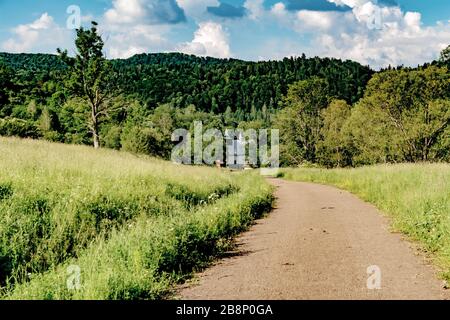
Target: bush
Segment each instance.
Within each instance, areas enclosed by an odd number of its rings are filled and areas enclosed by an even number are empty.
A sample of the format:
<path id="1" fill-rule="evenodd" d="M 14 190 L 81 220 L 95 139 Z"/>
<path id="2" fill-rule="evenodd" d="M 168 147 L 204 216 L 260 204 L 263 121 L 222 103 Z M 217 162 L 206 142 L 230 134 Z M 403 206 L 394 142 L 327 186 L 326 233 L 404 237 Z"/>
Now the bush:
<path id="1" fill-rule="evenodd" d="M 15 118 L 11 118 L 7 117 L 8 118 L 0 119 L 0 135 L 5 136 L 14 136 L 24 138 L 37 138 L 41 137 L 41 133 L 35 124 L 31 122 L 24 120 Z"/>
<path id="2" fill-rule="evenodd" d="M 53 142 L 62 142 L 63 140 L 63 136 L 57 132 L 55 131 L 48 131 L 44 133 L 43 136 L 44 139 Z"/>
<path id="3" fill-rule="evenodd" d="M 119 126 L 110 126 L 102 130 L 102 134 L 100 135 L 102 144 L 104 146 L 111 149 L 120 150 L 122 146 L 121 141 L 122 128 Z"/>
<path id="4" fill-rule="evenodd" d="M 162 148 L 161 136 L 159 134 L 155 129 L 149 128 L 136 127 L 132 127 L 124 131 L 121 138 L 122 150 L 129 152 L 136 153 L 158 156 L 162 157 L 168 152 Z"/>

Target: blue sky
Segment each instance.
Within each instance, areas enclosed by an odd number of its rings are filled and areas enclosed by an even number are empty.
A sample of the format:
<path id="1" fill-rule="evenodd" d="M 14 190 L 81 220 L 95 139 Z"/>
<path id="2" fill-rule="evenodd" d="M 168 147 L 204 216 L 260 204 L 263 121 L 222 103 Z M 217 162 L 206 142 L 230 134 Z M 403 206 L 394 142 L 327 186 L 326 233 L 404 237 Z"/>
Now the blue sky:
<path id="1" fill-rule="evenodd" d="M 90 20 L 98 21 L 106 43 L 105 52 L 111 58 L 124 58 L 140 52 L 164 52 L 175 51 L 226 58 L 231 57 L 249 60 L 279 59 L 286 56 L 296 56 L 305 53 L 309 56 L 328 56 L 356 60 L 376 68 L 392 64 L 416 65 L 436 58 L 443 47 L 450 44 L 450 1 L 445 0 L 242 0 L 48 0 L 0 0 L 0 51 L 17 52 L 55 52 L 57 47 L 72 49 L 74 31 L 67 28 L 67 19 L 71 17 L 66 11 L 71 4 L 80 7 L 82 24 L 87 26 Z"/>

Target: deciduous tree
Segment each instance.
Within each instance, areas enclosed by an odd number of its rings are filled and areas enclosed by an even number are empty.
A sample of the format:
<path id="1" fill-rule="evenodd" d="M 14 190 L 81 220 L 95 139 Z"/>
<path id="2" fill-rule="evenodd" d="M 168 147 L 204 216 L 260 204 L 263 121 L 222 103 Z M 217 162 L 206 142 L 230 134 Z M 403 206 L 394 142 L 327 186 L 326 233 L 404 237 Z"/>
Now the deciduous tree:
<path id="1" fill-rule="evenodd" d="M 104 117 L 108 116 L 110 109 L 110 105 L 108 99 L 111 93 L 111 83 L 109 82 L 110 72 L 110 64 L 103 54 L 104 43 L 101 37 L 98 33 L 96 22 L 92 22 L 91 29 L 85 29 L 82 27 L 76 31 L 77 35 L 75 42 L 77 52 L 74 58 L 68 57 L 67 51 L 58 50 L 61 58 L 70 66 L 71 76 L 68 82 L 69 87 L 73 93 L 84 98 L 88 101 L 90 108 L 90 115 L 88 125 L 93 137 L 93 144 L 95 148 L 100 148 L 100 125 Z"/>
<path id="2" fill-rule="evenodd" d="M 298 82 L 290 86 L 287 94 L 283 101 L 284 109 L 279 113 L 275 122 L 275 128 L 280 130 L 280 135 L 282 147 L 281 149 L 283 160 L 282 162 L 288 163 L 299 164 L 303 162 L 316 162 L 317 144 L 320 138 L 320 133 L 322 125 L 321 111 L 327 107 L 330 100 L 329 91 L 329 86 L 326 80 L 316 78 Z"/>

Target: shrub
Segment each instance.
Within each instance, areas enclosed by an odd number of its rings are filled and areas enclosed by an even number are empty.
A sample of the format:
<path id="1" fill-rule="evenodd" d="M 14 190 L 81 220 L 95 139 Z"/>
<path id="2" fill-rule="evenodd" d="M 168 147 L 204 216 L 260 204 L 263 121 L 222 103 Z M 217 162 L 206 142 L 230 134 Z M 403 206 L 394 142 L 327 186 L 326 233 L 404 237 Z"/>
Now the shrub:
<path id="1" fill-rule="evenodd" d="M 5 118 L 0 120 L 0 135 L 7 136 L 14 136 L 24 138 L 37 138 L 41 137 L 41 133 L 35 124 L 31 122 L 25 120 L 14 118 Z"/>
<path id="2" fill-rule="evenodd" d="M 121 138 L 122 150 L 134 153 L 138 153 L 156 156 L 161 156 L 165 154 L 165 150 L 162 150 L 161 143 L 161 138 L 156 130 L 151 128 L 132 127 L 132 128 L 125 130 Z"/>
<path id="3" fill-rule="evenodd" d="M 100 136 L 102 140 L 102 145 L 108 148 L 114 149 L 116 150 L 120 150 L 122 146 L 121 141 L 122 128 L 119 126 L 111 126 L 102 130 L 102 134 Z"/>

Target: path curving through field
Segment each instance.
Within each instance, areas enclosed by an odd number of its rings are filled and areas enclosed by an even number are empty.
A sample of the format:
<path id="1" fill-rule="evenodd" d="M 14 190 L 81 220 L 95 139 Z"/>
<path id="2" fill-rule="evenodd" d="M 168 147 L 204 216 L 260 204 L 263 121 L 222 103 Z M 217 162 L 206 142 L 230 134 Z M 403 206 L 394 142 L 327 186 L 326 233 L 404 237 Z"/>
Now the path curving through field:
<path id="1" fill-rule="evenodd" d="M 434 268 L 428 264 L 423 255 L 400 235 L 389 232 L 389 223 L 377 209 L 347 192 L 328 186 L 272 179 L 271 183 L 277 187 L 277 208 L 265 219 L 259 220 L 250 230 L 237 239 L 237 250 L 231 257 L 221 260 L 201 274 L 192 282 L 185 285 L 178 291 L 178 297 L 182 299 L 228 300 L 295 299 L 445 299 L 448 295 Z M 368 289 L 368 281 L 370 287 L 374 288 L 380 285 L 381 289 Z"/>

